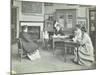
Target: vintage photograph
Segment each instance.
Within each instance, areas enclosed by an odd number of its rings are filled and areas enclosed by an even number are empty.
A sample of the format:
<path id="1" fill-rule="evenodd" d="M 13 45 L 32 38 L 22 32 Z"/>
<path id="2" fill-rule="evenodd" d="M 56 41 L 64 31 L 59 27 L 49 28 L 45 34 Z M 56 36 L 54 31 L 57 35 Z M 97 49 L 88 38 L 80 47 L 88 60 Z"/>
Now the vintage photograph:
<path id="1" fill-rule="evenodd" d="M 53 72 L 71 71 L 86 70 L 95 70 L 96 68 L 96 6 L 94 5 L 87 5 L 60 3 L 41 2 L 21 0 L 11 0 L 11 73 L 14 74 L 32 74 L 36 73 Z"/>

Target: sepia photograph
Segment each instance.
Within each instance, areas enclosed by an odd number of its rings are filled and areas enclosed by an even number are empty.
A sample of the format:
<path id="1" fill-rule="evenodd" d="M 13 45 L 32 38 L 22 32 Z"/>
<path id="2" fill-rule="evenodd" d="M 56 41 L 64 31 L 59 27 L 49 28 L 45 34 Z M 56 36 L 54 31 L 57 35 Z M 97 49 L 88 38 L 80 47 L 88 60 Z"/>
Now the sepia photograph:
<path id="1" fill-rule="evenodd" d="M 44 2 L 20 0 L 11 0 L 11 25 L 10 24 L 11 33 L 11 74 L 18 74 L 16 75 L 25 74 L 43 73 L 58 72 L 76 71 L 89 70 L 95 70 L 96 68 L 96 5 L 89 5 L 62 3 Z"/>

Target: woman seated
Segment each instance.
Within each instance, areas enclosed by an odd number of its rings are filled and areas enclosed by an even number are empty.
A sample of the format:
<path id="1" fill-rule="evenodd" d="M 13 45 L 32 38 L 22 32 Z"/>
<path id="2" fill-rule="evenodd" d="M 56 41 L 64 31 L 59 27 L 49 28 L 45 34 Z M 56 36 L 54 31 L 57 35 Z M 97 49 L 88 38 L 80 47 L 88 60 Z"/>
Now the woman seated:
<path id="1" fill-rule="evenodd" d="M 74 62 L 79 63 L 77 64 L 88 66 L 92 65 L 92 64 L 94 60 L 94 53 L 93 49 L 94 51 L 91 40 L 89 36 L 86 32 L 86 28 L 84 27 L 82 27 L 81 30 L 82 33 L 81 38 L 76 39 L 76 41 L 79 45 L 78 50 L 78 57 L 76 52 L 75 54 L 75 57 Z"/>
<path id="2" fill-rule="evenodd" d="M 32 38 L 31 40 L 31 35 L 29 35 L 28 31 L 28 27 L 26 25 L 22 27 L 22 31 L 20 35 L 20 37 L 22 40 L 22 44 L 24 52 L 29 58 L 31 60 L 33 60 L 37 58 L 40 58 L 38 46 L 36 42 L 33 42 Z"/>
<path id="3" fill-rule="evenodd" d="M 55 25 L 55 32 L 54 30 L 55 35 L 60 35 L 60 36 L 64 35 L 62 28 L 59 23 L 56 22 Z"/>

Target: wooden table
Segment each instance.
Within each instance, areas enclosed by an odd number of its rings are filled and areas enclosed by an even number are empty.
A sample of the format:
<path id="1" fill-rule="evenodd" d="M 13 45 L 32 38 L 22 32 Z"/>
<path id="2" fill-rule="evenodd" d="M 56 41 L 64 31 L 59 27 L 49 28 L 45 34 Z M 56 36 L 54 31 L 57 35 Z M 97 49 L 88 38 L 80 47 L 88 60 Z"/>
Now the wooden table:
<path id="1" fill-rule="evenodd" d="M 66 63 L 66 56 L 68 49 L 68 47 L 73 48 L 74 47 L 75 48 L 76 46 L 77 50 L 79 45 L 80 44 L 78 44 L 73 41 L 69 40 L 65 40 L 64 43 L 65 41 L 65 51 L 64 60 Z M 78 56 L 78 50 L 77 51 L 77 58 Z"/>
<path id="2" fill-rule="evenodd" d="M 63 42 L 65 46 L 65 41 L 64 43 L 65 39 L 57 38 L 53 38 L 52 41 L 53 53 L 54 56 L 55 52 L 55 47 L 56 49 L 55 43 L 58 42 Z M 63 46 L 57 46 L 57 48 L 62 48 L 60 47 L 64 48 L 66 46 L 61 47 Z"/>
<path id="3" fill-rule="evenodd" d="M 63 42 L 64 44 L 63 49 L 64 47 L 64 60 L 66 63 L 66 56 L 68 48 L 69 47 L 74 47 L 78 48 L 79 45 L 76 43 L 67 38 L 68 39 L 62 38 L 53 38 L 53 43 L 52 41 L 53 47 L 53 56 L 55 53 L 55 42 Z M 78 55 L 78 49 L 77 51 L 77 57 Z M 60 45 L 59 47 L 61 48 Z"/>

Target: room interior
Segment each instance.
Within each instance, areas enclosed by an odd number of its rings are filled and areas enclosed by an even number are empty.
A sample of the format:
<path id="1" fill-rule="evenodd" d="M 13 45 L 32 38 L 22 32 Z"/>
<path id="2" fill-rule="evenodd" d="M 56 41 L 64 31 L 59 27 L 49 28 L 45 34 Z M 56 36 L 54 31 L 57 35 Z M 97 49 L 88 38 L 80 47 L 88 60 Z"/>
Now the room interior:
<path id="1" fill-rule="evenodd" d="M 18 73 L 29 73 L 36 72 L 34 73 L 41 72 L 46 72 L 63 71 L 76 70 L 95 69 L 95 65 L 94 65 L 91 67 L 85 67 L 78 65 L 77 65 L 70 61 L 73 57 L 73 48 L 70 49 L 69 47 L 67 50 L 67 54 L 68 55 L 64 56 L 65 51 L 62 46 L 62 48 L 57 48 L 56 52 L 55 50 L 55 55 L 53 55 L 53 48 L 51 47 L 55 46 L 52 44 L 51 37 L 53 36 L 54 30 L 54 25 L 53 27 L 54 20 L 58 20 L 60 16 L 64 16 L 64 28 L 63 30 L 64 34 L 69 35 L 71 35 L 72 34 L 76 24 L 81 24 L 86 26 L 88 34 L 89 34 L 93 43 L 93 46 L 96 52 L 96 31 L 96 7 L 91 5 L 87 5 L 71 4 L 52 3 L 40 2 L 24 1 L 16 0 L 12 0 L 11 5 L 11 44 L 12 66 L 12 70 L 13 70 Z M 40 51 L 41 59 L 38 59 L 32 62 L 26 58 L 23 58 L 21 62 L 19 61 L 18 50 L 17 40 L 18 40 L 20 32 L 22 31 L 21 28 L 21 27 L 25 25 L 29 26 L 28 27 L 28 29 L 33 40 L 38 40 L 38 43 L 40 47 Z M 44 40 L 43 35 L 43 33 L 44 29 L 48 31 L 49 35 L 49 44 L 48 49 L 44 48 L 43 47 Z M 59 45 L 63 45 L 61 42 Z M 63 61 L 66 60 L 66 62 Z"/>

